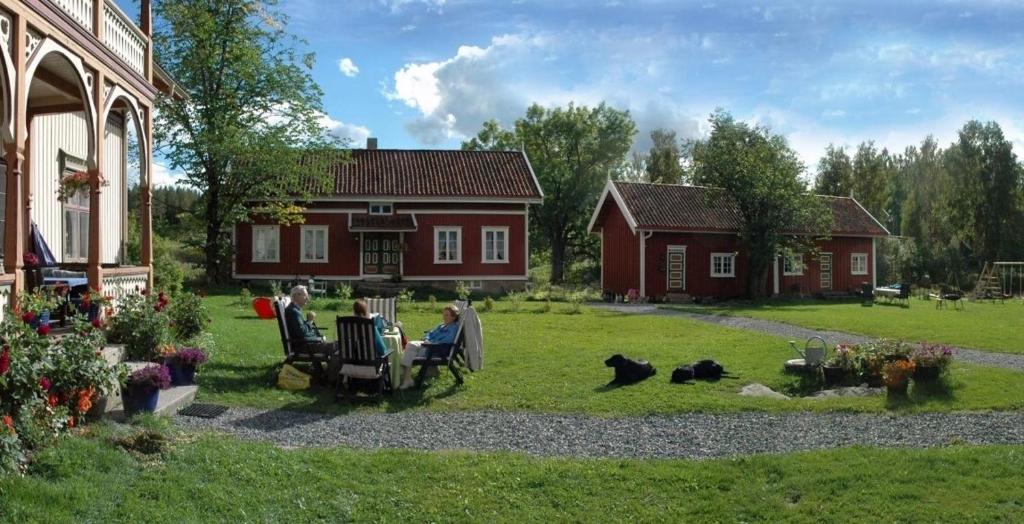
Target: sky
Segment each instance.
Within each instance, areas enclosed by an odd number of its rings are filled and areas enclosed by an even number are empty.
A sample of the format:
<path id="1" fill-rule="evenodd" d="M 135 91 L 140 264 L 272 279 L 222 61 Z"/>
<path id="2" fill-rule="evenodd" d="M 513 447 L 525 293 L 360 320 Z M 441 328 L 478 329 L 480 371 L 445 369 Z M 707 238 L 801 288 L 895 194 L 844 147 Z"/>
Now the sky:
<path id="1" fill-rule="evenodd" d="M 828 143 L 852 148 L 865 139 L 898 152 L 932 134 L 945 146 L 955 139 L 957 129 L 970 119 L 996 120 L 1024 157 L 1024 1 L 866 1 L 846 2 L 782 1 L 758 3 L 709 0 L 690 2 L 635 0 L 584 1 L 370 0 L 351 2 L 319 0 L 281 0 L 280 10 L 290 15 L 286 30 L 305 40 L 318 59 L 312 75 L 324 91 L 325 124 L 360 148 L 368 135 L 377 137 L 381 148 L 456 148 L 491 118 L 509 126 L 532 104 L 593 106 L 602 102 L 630 112 L 638 127 L 634 150 L 647 150 L 652 128 L 674 129 L 681 139 L 706 135 L 708 114 L 720 107 L 742 120 L 766 126 L 786 137 L 812 174 Z"/>

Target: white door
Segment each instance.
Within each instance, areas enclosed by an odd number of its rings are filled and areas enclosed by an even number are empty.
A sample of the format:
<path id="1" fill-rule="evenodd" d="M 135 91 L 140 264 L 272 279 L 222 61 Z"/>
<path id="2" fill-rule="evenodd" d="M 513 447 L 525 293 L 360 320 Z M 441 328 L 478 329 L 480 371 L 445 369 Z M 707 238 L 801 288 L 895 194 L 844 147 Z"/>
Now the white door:
<path id="1" fill-rule="evenodd" d="M 678 293 L 685 290 L 685 246 L 668 246 L 666 256 L 667 293 Z"/>
<path id="2" fill-rule="evenodd" d="M 821 253 L 819 257 L 820 269 L 820 288 L 823 290 L 828 290 L 832 289 L 832 253 Z"/>

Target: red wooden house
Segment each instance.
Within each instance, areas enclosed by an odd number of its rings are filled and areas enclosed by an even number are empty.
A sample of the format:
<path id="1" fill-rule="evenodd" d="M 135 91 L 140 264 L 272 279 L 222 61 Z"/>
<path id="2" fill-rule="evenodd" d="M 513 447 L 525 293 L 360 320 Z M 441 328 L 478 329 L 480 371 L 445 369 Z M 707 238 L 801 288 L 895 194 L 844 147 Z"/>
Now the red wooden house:
<path id="1" fill-rule="evenodd" d="M 660 298 L 707 297 L 730 298 L 744 295 L 747 289 L 749 258 L 739 237 L 742 221 L 734 201 L 726 194 L 697 186 L 617 182 L 608 182 L 587 229 L 602 238 L 601 285 L 607 291 L 623 295 L 636 288 L 641 296 Z M 776 257 L 768 283 L 770 293 L 830 294 L 853 291 L 866 282 L 876 285 L 876 238 L 888 236 L 888 231 L 853 198 L 824 196 L 833 214 L 832 238 L 819 242 L 817 255 L 803 254 Z"/>
<path id="2" fill-rule="evenodd" d="M 311 202 L 299 202 L 305 209 L 305 222 L 300 225 L 281 225 L 265 221 L 236 224 L 234 232 L 235 254 L 233 277 L 242 280 L 303 280 L 401 282 L 451 288 L 457 280 L 466 282 L 470 288 L 496 290 L 522 287 L 528 279 L 529 242 L 528 235 L 528 206 L 542 202 L 543 192 L 523 151 L 395 150 L 376 149 L 372 138 L 366 149 L 352 151 L 351 161 L 331 164 L 334 187 L 317 195 Z"/>

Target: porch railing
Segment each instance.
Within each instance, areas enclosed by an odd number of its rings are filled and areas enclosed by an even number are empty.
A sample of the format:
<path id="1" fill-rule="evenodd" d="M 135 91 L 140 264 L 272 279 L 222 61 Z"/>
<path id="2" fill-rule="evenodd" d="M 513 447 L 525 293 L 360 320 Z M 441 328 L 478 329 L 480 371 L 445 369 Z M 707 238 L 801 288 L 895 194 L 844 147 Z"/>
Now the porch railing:
<path id="1" fill-rule="evenodd" d="M 115 307 L 120 299 L 139 292 L 147 288 L 148 284 L 148 267 L 123 267 L 117 268 L 105 269 L 103 277 L 103 293 L 112 297 Z"/>
<path id="2" fill-rule="evenodd" d="M 92 0 L 53 0 L 62 10 L 89 32 L 93 32 L 94 26 L 94 8 Z"/>
<path id="3" fill-rule="evenodd" d="M 105 45 L 138 73 L 145 76 L 146 44 L 146 38 L 142 33 L 116 5 L 112 0 L 105 0 L 103 38 Z"/>
<path id="4" fill-rule="evenodd" d="M 145 75 L 145 68 L 148 39 L 136 25 L 116 4 L 113 0 L 103 0 L 102 32 L 100 31 L 100 39 L 108 49 L 121 59 L 132 69 L 141 75 Z M 82 27 L 91 33 L 95 33 L 94 28 L 95 7 L 94 0 L 49 0 Z"/>

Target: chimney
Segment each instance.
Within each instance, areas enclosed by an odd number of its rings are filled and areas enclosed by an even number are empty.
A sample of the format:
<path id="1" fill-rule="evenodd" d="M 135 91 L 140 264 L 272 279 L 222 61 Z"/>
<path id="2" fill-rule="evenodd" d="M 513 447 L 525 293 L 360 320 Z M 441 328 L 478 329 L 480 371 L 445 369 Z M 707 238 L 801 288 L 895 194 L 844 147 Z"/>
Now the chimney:
<path id="1" fill-rule="evenodd" d="M 366 143 L 366 149 L 369 150 L 376 150 L 378 147 L 378 139 L 375 137 L 368 137 Z"/>

